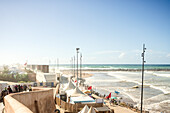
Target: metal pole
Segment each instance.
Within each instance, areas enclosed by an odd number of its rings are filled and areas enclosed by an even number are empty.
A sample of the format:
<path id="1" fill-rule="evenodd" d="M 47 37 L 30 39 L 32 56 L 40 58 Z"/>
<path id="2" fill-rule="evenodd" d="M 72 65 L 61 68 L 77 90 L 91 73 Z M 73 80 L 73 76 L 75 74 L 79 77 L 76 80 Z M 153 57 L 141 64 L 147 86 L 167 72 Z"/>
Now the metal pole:
<path id="1" fill-rule="evenodd" d="M 142 81 L 141 94 L 141 113 L 142 113 L 143 99 L 143 87 L 144 73 L 144 66 L 145 60 L 144 59 L 144 55 L 146 48 L 145 49 L 145 44 L 143 44 L 143 48 L 142 59 L 143 60 L 142 63 Z"/>
<path id="2" fill-rule="evenodd" d="M 81 52 L 80 61 L 80 79 L 82 79 L 82 70 L 81 72 L 82 64 L 82 54 Z"/>
<path id="3" fill-rule="evenodd" d="M 73 74 L 73 69 L 72 71 L 73 66 L 73 64 L 72 66 L 73 60 L 71 56 L 70 65 L 70 74 Z"/>
<path id="4" fill-rule="evenodd" d="M 71 66 L 72 70 L 71 68 L 72 76 L 74 74 L 73 70 L 74 72 L 73 67 L 73 56 L 71 59 Z"/>
<path id="5" fill-rule="evenodd" d="M 73 68 L 74 74 L 74 79 L 75 77 L 75 55 L 73 61 L 74 59 L 74 70 Z"/>
<path id="6" fill-rule="evenodd" d="M 55 60 L 54 71 L 55 74 L 56 72 L 56 58 Z"/>
<path id="7" fill-rule="evenodd" d="M 50 67 L 51 61 L 49 59 L 49 73 L 50 71 Z"/>
<path id="8" fill-rule="evenodd" d="M 59 59 L 57 57 L 57 69 L 59 69 Z"/>
<path id="9" fill-rule="evenodd" d="M 76 48 L 77 52 L 77 81 L 76 85 L 78 88 L 78 58 L 79 48 Z"/>

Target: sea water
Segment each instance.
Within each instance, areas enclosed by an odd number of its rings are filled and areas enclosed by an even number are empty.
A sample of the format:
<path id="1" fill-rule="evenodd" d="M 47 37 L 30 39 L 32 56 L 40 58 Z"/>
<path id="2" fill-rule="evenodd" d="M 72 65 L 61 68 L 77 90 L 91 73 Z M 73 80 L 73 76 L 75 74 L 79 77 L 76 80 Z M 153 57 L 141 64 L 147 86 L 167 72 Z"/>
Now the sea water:
<path id="1" fill-rule="evenodd" d="M 92 73 L 94 74 L 92 77 L 86 78 L 86 83 L 93 86 L 96 91 L 102 94 L 108 95 L 111 91 L 112 95 L 113 96 L 118 96 L 123 97 L 124 102 L 135 105 L 136 106 L 139 108 L 140 108 L 141 88 L 141 72 L 111 72 L 107 73 L 103 72 L 104 73 L 99 72 L 101 73 Z M 161 112 L 166 113 L 170 113 L 170 72 L 145 72 L 144 75 L 144 105 L 144 109 L 148 110 L 152 113 L 156 113 L 156 112 L 160 113 Z M 115 91 L 119 91 L 120 93 L 121 94 L 117 95 L 113 92 Z M 138 86 L 138 88 L 134 88 L 134 86 Z"/>
<path id="2" fill-rule="evenodd" d="M 84 69 L 141 69 L 142 65 L 141 67 L 141 64 L 83 64 L 82 67 Z M 146 64 L 145 67 L 145 69 L 153 69 L 157 70 L 158 69 L 170 69 L 170 64 Z M 71 64 L 60 64 L 59 67 L 61 69 L 68 69 L 72 68 L 73 65 Z M 52 64 L 49 65 L 51 66 L 55 66 L 57 67 L 56 65 Z"/>
<path id="3" fill-rule="evenodd" d="M 118 96 L 123 97 L 123 101 L 127 103 L 132 104 L 140 108 L 141 88 L 141 72 L 139 71 L 133 71 L 135 72 L 129 71 L 122 71 L 124 72 L 119 71 L 115 71 L 113 72 L 101 72 L 95 73 L 93 71 L 93 76 L 88 78 L 86 78 L 86 84 L 92 85 L 93 86 L 93 90 L 95 90 L 103 95 L 107 95 L 111 92 L 113 97 L 114 96 Z M 156 71 L 159 70 L 170 70 L 170 64 L 152 64 L 154 65 L 147 64 L 149 65 L 145 65 L 145 69 L 146 69 L 150 69 L 154 71 L 147 71 L 145 70 L 144 77 L 144 91 L 143 96 L 144 94 L 144 100 L 143 105 L 144 109 L 149 110 L 149 112 L 154 113 L 161 113 L 159 112 L 166 113 L 170 113 L 170 71 Z M 114 69 L 132 69 L 136 70 L 137 69 L 141 69 L 142 66 L 139 64 L 83 64 L 82 68 L 85 69 Z M 62 69 L 69 69 L 73 66 L 69 64 L 61 64 L 59 68 Z M 119 95 L 115 95 L 114 91 L 119 91 L 120 93 Z M 55 66 L 56 65 L 51 65 L 50 64 L 51 68 Z M 138 88 L 134 88 L 134 86 L 138 86 Z"/>

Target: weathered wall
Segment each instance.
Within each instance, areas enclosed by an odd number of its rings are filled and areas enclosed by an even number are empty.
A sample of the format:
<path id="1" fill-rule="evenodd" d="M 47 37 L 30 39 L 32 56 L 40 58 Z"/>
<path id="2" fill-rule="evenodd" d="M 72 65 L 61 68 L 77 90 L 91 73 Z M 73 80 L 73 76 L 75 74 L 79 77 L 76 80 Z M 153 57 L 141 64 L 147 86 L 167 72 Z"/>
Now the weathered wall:
<path id="1" fill-rule="evenodd" d="M 44 73 L 49 73 L 49 65 L 28 65 L 26 66 L 32 70 L 36 70 L 36 69 Z"/>
<path id="2" fill-rule="evenodd" d="M 5 113 L 34 113 L 32 111 L 22 104 L 15 99 L 13 98 L 9 95 L 8 94 L 5 98 Z"/>
<path id="3" fill-rule="evenodd" d="M 53 89 L 49 88 L 44 88 L 38 89 L 40 88 L 34 88 L 33 91 L 29 92 L 17 93 L 8 95 L 8 97 L 5 97 L 5 109 L 6 113 L 27 113 L 27 112 L 18 112 L 16 111 L 16 107 L 18 108 L 19 106 L 17 107 L 17 105 L 14 106 L 9 99 L 12 98 L 19 103 L 23 105 L 20 109 L 24 109 L 25 108 L 29 109 L 34 113 L 54 113 L 54 111 L 56 107 L 55 108 L 54 97 L 54 93 Z M 29 111 L 28 113 L 31 113 Z"/>

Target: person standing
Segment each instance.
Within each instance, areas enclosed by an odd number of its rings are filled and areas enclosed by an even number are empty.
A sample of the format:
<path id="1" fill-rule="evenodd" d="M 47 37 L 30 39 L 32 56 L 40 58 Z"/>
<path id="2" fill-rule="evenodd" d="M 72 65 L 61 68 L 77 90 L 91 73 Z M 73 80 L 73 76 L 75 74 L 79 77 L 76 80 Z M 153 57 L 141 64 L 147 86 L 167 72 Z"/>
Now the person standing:
<path id="1" fill-rule="evenodd" d="M 13 92 L 10 86 L 8 86 L 8 94 L 12 93 Z"/>
<path id="2" fill-rule="evenodd" d="M 23 87 L 24 89 L 25 92 L 27 89 L 27 85 L 25 83 Z"/>
<path id="3" fill-rule="evenodd" d="M 5 88 L 1 93 L 1 97 L 4 105 L 5 105 L 4 101 L 4 97 L 9 94 L 8 93 L 6 86 Z"/>
<path id="4" fill-rule="evenodd" d="M 30 84 L 29 89 L 29 91 L 32 91 L 32 88 Z"/>
<path id="5" fill-rule="evenodd" d="M 15 92 L 18 92 L 18 85 L 15 85 Z"/>

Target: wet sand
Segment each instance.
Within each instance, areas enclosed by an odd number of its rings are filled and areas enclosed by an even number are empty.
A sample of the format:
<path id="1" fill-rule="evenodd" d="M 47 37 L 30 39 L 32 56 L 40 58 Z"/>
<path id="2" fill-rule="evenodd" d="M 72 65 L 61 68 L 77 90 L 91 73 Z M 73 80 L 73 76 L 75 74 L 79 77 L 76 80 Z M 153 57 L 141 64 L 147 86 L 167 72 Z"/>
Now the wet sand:
<path id="1" fill-rule="evenodd" d="M 138 113 L 134 111 L 125 107 L 120 106 L 111 104 L 110 106 L 109 100 L 105 99 L 104 98 L 104 102 L 107 103 L 105 105 L 109 107 L 109 108 L 114 110 L 114 113 Z M 100 98 L 102 97 L 96 96 L 98 95 L 94 95 L 92 96 L 96 98 Z"/>
<path id="2" fill-rule="evenodd" d="M 84 72 L 82 72 L 82 78 L 85 78 L 93 76 L 93 74 L 92 74 L 88 71 Z M 69 70 L 61 70 L 62 73 L 67 75 L 71 75 L 74 76 L 73 72 Z M 77 74 L 77 73 L 75 73 L 75 77 Z M 80 73 L 78 73 L 79 77 L 80 75 Z"/>

